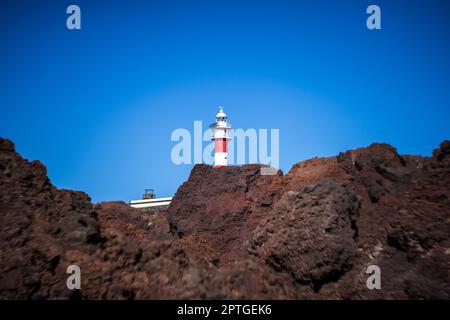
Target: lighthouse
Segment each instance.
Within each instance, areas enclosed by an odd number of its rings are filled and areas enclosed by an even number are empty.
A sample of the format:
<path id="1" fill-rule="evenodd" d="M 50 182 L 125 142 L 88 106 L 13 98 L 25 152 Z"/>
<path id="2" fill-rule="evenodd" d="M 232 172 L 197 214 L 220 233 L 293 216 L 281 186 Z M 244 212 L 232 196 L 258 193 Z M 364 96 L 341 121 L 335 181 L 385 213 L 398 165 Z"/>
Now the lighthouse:
<path id="1" fill-rule="evenodd" d="M 214 159 L 215 163 L 214 167 L 219 168 L 223 166 L 227 166 L 227 140 L 230 140 L 228 133 L 231 128 L 227 121 L 227 115 L 223 112 L 223 107 L 219 106 L 219 111 L 216 116 L 216 120 L 210 127 L 212 131 L 212 140 L 215 141 L 215 152 Z"/>

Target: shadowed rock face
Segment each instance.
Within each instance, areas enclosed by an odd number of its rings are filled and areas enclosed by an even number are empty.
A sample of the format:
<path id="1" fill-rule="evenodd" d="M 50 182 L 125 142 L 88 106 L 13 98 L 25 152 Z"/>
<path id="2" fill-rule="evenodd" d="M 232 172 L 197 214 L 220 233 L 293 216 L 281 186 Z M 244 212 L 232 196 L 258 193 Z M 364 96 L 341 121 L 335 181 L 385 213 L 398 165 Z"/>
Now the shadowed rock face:
<path id="1" fill-rule="evenodd" d="M 0 299 L 61 299 L 76 298 L 99 299 L 227 298 L 240 299 L 387 299 L 391 298 L 412 299 L 450 298 L 449 266 L 450 248 L 450 142 L 446 141 L 429 157 L 401 156 L 390 145 L 380 144 L 341 153 L 336 157 L 312 159 L 296 164 L 287 175 L 262 176 L 260 164 L 216 169 L 206 165 L 196 165 L 187 181 L 180 187 L 167 211 L 153 215 L 132 208 L 121 202 L 100 203 L 94 206 L 84 192 L 55 189 L 46 176 L 46 168 L 38 161 L 28 162 L 15 152 L 13 142 L 0 138 L 0 245 L 2 252 L 0 263 Z M 79 265 L 82 273 L 81 290 L 69 291 L 66 286 L 66 267 L 72 264 Z M 381 268 L 382 290 L 369 290 L 366 286 L 368 265 L 377 265 Z"/>
<path id="2" fill-rule="evenodd" d="M 250 258 L 244 259 L 226 268 L 210 267 L 203 262 L 203 258 L 185 250 L 171 233 L 164 213 L 149 216 L 120 202 L 103 203 L 93 206 L 88 196 L 83 192 L 60 190 L 52 185 L 46 175 L 46 168 L 38 161 L 28 162 L 15 152 L 13 143 L 5 139 L 0 139 L 0 244 L 1 251 L 0 270 L 0 299 L 174 299 L 253 298 L 266 299 L 271 297 L 288 298 L 294 295 L 292 288 L 283 278 L 269 268 Z M 81 290 L 70 291 L 66 286 L 66 268 L 74 263 L 81 268 Z"/>
<path id="3" fill-rule="evenodd" d="M 280 170 L 277 175 L 265 176 L 260 174 L 261 166 L 257 165 L 232 166 L 216 169 L 207 165 L 195 165 L 188 180 L 178 190 L 167 212 L 167 218 L 173 234 L 189 247 L 194 248 L 196 243 L 200 253 L 205 250 L 210 253 L 206 260 L 216 265 L 233 261 L 247 255 L 244 243 L 250 240 L 251 233 L 257 225 L 262 217 L 266 216 L 271 209 L 273 203 L 277 200 L 284 181 Z"/>
<path id="4" fill-rule="evenodd" d="M 318 290 L 324 282 L 338 279 L 344 273 L 349 270 L 351 266 L 350 262 L 355 253 L 356 246 L 355 241 L 357 235 L 355 220 L 359 210 L 359 202 L 356 196 L 350 192 L 340 183 L 330 180 L 322 180 L 297 191 L 287 191 L 274 208 L 255 230 L 249 250 L 262 258 L 277 270 L 283 270 L 292 275 L 293 279 L 301 283 L 311 284 L 314 290 Z"/>
<path id="5" fill-rule="evenodd" d="M 207 263 L 224 266 L 252 255 L 279 274 L 288 275 L 294 291 L 293 298 L 335 298 L 346 299 L 375 298 L 428 299 L 449 297 L 450 172 L 449 142 L 445 141 L 432 157 L 402 156 L 390 145 L 377 143 L 368 147 L 344 152 L 335 157 L 312 159 L 296 164 L 287 175 L 265 176 L 258 174 L 261 166 L 253 165 L 216 169 L 203 165 L 195 166 L 187 182 L 180 187 L 168 212 L 171 230 L 185 249 L 205 259 Z M 379 265 L 382 275 L 382 290 L 368 290 L 366 268 L 371 265 Z"/>

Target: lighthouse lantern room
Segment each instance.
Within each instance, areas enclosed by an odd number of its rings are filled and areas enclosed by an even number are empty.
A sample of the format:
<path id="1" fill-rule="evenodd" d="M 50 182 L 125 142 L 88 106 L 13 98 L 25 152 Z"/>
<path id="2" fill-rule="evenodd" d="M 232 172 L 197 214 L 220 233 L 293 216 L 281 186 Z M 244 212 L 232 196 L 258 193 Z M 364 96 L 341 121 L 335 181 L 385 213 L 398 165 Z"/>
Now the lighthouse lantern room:
<path id="1" fill-rule="evenodd" d="M 214 159 L 215 163 L 214 167 L 219 168 L 217 167 L 227 166 L 227 140 L 230 140 L 228 133 L 231 129 L 230 125 L 227 121 L 227 115 L 223 112 L 223 107 L 219 106 L 219 111 L 216 116 L 216 120 L 210 127 L 212 131 L 212 140 L 215 141 L 215 154 Z"/>

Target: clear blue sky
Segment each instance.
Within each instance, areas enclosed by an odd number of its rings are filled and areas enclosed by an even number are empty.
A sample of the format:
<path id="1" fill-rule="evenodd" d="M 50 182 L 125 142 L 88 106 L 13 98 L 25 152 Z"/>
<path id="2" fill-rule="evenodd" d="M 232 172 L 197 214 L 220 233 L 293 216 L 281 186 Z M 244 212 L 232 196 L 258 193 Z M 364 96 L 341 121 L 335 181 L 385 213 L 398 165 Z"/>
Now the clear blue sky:
<path id="1" fill-rule="evenodd" d="M 171 196 L 188 176 L 192 165 L 175 166 L 171 161 L 170 152 L 175 143 L 170 141 L 171 132 L 178 127 L 192 130 L 193 120 L 202 120 L 206 126 L 213 121 L 218 105 L 223 105 L 234 128 L 280 128 L 280 166 L 286 173 L 296 162 L 316 156 L 330 156 L 350 148 L 365 146 L 373 142 L 386 142 L 396 146 L 401 153 L 429 155 L 442 140 L 450 137 L 450 1 L 275 1 L 95 1 L 2 1 L 0 8 L 0 135 L 13 140 L 19 152 L 28 159 L 38 159 L 46 164 L 52 182 L 59 187 L 86 191 L 96 201 L 138 199 L 145 187 L 154 187 L 159 196 Z M 382 14 L 382 31 L 369 31 L 366 27 L 366 7 L 371 4 L 380 5 Z M 65 27 L 68 4 L 80 5 L 82 13 L 82 30 L 70 31 Z"/>

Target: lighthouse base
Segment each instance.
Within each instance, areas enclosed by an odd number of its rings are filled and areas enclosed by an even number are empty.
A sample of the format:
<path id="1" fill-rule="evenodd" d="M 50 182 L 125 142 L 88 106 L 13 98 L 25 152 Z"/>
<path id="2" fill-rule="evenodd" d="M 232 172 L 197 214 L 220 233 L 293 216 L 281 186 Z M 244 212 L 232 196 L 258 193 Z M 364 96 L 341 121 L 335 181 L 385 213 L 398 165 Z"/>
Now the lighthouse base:
<path id="1" fill-rule="evenodd" d="M 225 152 L 215 152 L 215 158 L 214 156 L 215 164 L 214 168 L 215 167 L 227 166 L 227 153 Z"/>

